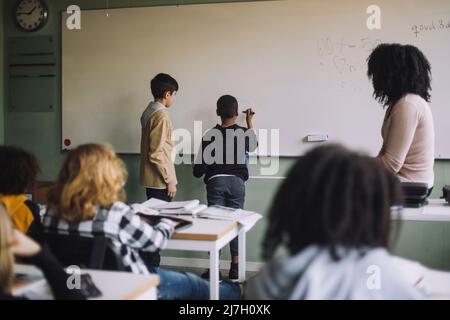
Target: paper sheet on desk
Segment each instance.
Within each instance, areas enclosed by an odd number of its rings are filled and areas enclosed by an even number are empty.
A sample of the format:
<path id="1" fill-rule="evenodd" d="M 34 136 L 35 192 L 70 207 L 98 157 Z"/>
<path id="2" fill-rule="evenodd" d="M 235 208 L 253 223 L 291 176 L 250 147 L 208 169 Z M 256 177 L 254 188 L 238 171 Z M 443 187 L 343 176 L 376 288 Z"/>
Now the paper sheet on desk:
<path id="1" fill-rule="evenodd" d="M 194 216 L 203 211 L 208 207 L 205 205 L 200 204 L 200 205 L 191 209 L 162 209 L 159 211 L 161 214 L 176 215 L 180 215 L 178 214 L 185 215 L 190 215 Z"/>
<path id="2" fill-rule="evenodd" d="M 157 210 L 170 209 L 179 209 L 190 210 L 199 206 L 200 204 L 200 200 L 178 201 L 168 202 L 161 200 L 153 198 L 152 198 L 141 204 L 149 208 Z"/>
<path id="3" fill-rule="evenodd" d="M 131 205 L 134 210 L 149 216 L 162 214 L 171 215 L 191 215 L 195 217 L 219 220 L 235 221 L 242 225 L 247 230 L 251 229 L 262 216 L 261 214 L 255 212 L 220 206 L 212 206 L 208 207 L 200 204 L 198 200 L 185 201 L 179 202 L 173 202 L 171 203 L 153 198 L 141 204 L 135 204 Z"/>
<path id="4" fill-rule="evenodd" d="M 194 216 L 207 208 L 207 206 L 199 204 L 198 200 L 179 202 L 174 203 L 174 204 L 160 200 L 156 199 L 151 199 L 141 204 L 132 204 L 131 207 L 137 212 L 150 216 L 162 214 L 165 215 L 189 215 Z"/>
<path id="5" fill-rule="evenodd" d="M 134 204 L 131 205 L 131 206 L 135 212 L 150 216 L 159 215 L 159 213 L 158 211 L 145 206 L 146 205 L 136 203 Z"/>
<path id="6" fill-rule="evenodd" d="M 198 217 L 202 217 L 207 218 L 221 220 L 236 221 L 244 227 L 244 228 L 249 229 L 255 225 L 257 221 L 261 219 L 262 215 L 258 213 L 244 210 L 240 209 L 236 209 L 219 206 L 211 206 L 198 214 Z"/>

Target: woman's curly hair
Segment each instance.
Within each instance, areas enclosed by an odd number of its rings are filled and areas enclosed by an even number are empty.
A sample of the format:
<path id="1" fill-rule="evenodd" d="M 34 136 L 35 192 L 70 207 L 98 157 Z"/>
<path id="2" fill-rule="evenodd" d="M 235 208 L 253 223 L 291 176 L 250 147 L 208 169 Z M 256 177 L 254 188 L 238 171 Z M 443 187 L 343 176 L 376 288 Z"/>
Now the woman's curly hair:
<path id="1" fill-rule="evenodd" d="M 430 93 L 431 89 L 431 67 L 429 62 L 423 53 L 416 47 L 411 45 L 389 44 L 380 44 L 373 50 L 368 59 L 368 77 L 372 79 L 374 90 L 373 96 L 384 106 L 389 106 L 394 104 L 405 95 L 410 93 L 419 95 L 429 103 L 431 97 Z"/>

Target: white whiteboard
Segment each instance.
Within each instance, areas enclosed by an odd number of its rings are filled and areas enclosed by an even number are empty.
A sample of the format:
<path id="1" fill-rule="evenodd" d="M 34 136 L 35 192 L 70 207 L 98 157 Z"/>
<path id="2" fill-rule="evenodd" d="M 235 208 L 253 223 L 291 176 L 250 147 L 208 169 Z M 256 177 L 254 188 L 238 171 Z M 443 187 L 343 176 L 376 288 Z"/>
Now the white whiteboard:
<path id="1" fill-rule="evenodd" d="M 139 117 L 151 98 L 149 83 L 152 77 L 159 72 L 169 73 L 179 81 L 180 89 L 174 107 L 170 111 L 175 129 L 194 131 L 194 120 L 202 121 L 203 131 L 216 124 L 218 120 L 215 114 L 216 100 L 223 94 L 232 94 L 242 102 L 241 108 L 251 103 L 257 113 L 254 120 L 257 129 L 279 129 L 280 138 L 279 155 L 292 156 L 301 154 L 312 145 L 302 141 L 310 133 L 326 133 L 334 141 L 375 154 L 381 146 L 381 127 L 384 111 L 372 98 L 372 86 L 366 75 L 366 60 L 372 48 L 380 42 L 396 42 L 416 45 L 426 54 L 432 65 L 433 80 L 432 103 L 436 132 L 436 158 L 450 158 L 450 139 L 446 139 L 450 130 L 450 28 L 440 28 L 439 20 L 450 22 L 450 0 L 405 0 L 401 1 L 381 0 L 376 2 L 381 8 L 382 30 L 369 31 L 366 26 L 367 15 L 366 10 L 372 1 L 350 0 L 288 0 L 238 3 L 190 5 L 82 11 L 82 30 L 68 30 L 65 26 L 65 14 L 62 23 L 62 140 L 71 139 L 71 147 L 88 142 L 111 143 L 119 153 L 139 153 L 140 131 Z M 436 30 L 424 30 L 416 35 L 412 26 L 435 23 Z"/>

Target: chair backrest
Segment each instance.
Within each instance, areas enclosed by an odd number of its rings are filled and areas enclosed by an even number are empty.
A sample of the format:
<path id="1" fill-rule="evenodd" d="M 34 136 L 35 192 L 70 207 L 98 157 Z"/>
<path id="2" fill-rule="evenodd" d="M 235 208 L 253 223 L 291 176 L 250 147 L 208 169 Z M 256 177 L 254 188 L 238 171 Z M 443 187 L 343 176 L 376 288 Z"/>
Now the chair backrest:
<path id="1" fill-rule="evenodd" d="M 124 271 L 125 269 L 118 251 L 115 246 L 113 246 L 110 240 L 102 236 L 87 237 L 76 235 L 68 235 L 51 232 L 44 232 L 42 235 L 42 239 L 49 247 L 52 252 L 63 266 L 77 265 L 83 268 L 94 269 L 117 271 Z"/>

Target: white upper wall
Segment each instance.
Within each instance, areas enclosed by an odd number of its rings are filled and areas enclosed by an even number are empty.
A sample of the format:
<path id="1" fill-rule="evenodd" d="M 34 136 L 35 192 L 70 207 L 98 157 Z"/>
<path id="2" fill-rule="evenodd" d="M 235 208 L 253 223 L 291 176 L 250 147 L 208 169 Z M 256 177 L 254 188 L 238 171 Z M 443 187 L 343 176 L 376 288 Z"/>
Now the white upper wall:
<path id="1" fill-rule="evenodd" d="M 249 104 L 256 110 L 254 122 L 257 129 L 278 129 L 280 133 L 280 154 L 288 156 L 301 154 L 312 145 L 302 141 L 308 134 L 317 133 L 329 134 L 329 139 L 376 155 L 381 145 L 381 128 L 384 111 L 372 98 L 372 86 L 366 75 L 366 60 L 372 48 L 381 42 L 397 42 L 417 45 L 432 62 L 433 80 L 432 105 L 436 126 L 436 157 L 450 158 L 450 140 L 448 136 L 450 113 L 450 92 L 448 88 L 450 73 L 450 28 L 414 33 L 412 26 L 450 21 L 450 2 L 446 0 L 432 0 L 425 2 L 418 0 L 396 1 L 380 0 L 376 3 L 381 7 L 382 30 L 372 32 L 366 28 L 367 8 L 372 1 L 351 0 L 335 1 L 329 0 L 279 1 L 173 6 L 82 11 L 82 30 L 67 31 L 63 15 L 62 74 L 63 78 L 62 107 L 62 140 L 71 139 L 72 146 L 87 142 L 109 142 L 120 152 L 139 153 L 140 131 L 139 117 L 151 98 L 149 83 L 152 77 L 160 72 L 170 73 L 179 81 L 180 89 L 176 102 L 171 112 L 175 129 L 183 128 L 193 133 L 195 120 L 202 121 L 203 131 L 218 122 L 215 112 L 216 100 L 223 94 L 231 94 L 239 98 L 241 110 Z"/>

